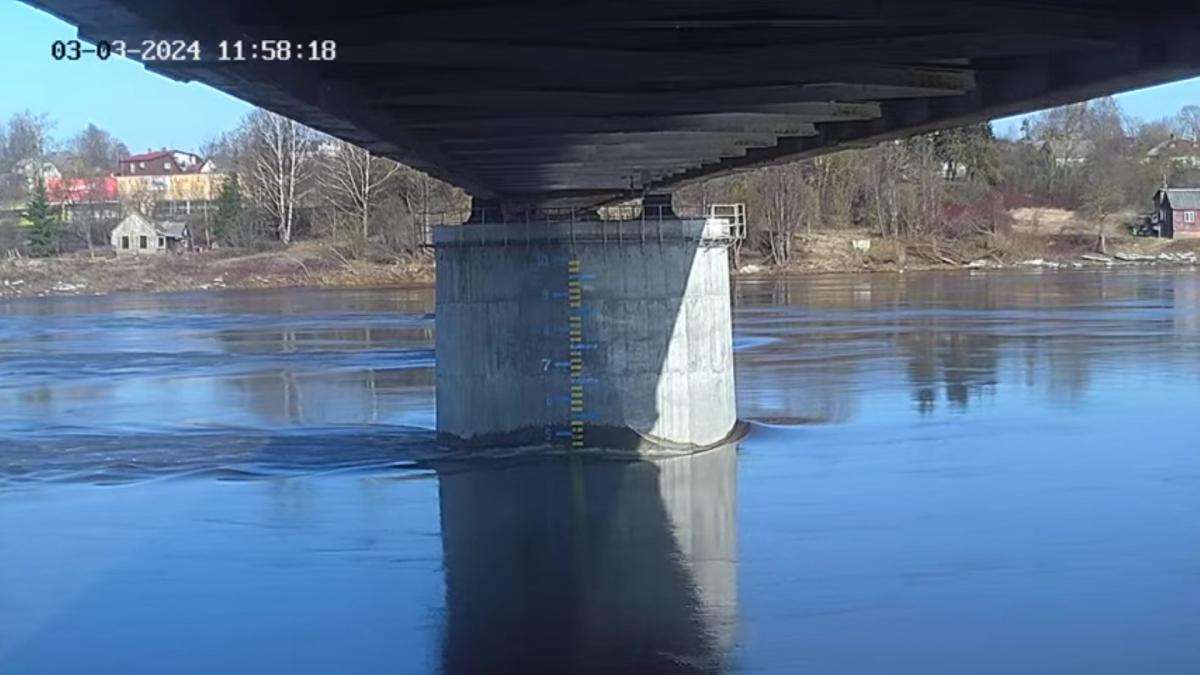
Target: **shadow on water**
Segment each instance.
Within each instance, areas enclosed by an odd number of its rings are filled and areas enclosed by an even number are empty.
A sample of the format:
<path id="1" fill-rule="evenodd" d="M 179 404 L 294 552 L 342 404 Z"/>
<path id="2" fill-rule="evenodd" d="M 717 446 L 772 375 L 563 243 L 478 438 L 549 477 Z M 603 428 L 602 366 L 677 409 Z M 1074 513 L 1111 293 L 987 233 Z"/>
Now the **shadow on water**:
<path id="1" fill-rule="evenodd" d="M 652 462 L 629 463 L 575 458 L 545 459 L 473 469 L 443 469 L 439 474 L 447 614 L 441 661 L 443 674 L 625 672 L 648 673 L 727 673 L 736 611 L 735 546 L 736 446 L 726 446 L 691 456 Z"/>

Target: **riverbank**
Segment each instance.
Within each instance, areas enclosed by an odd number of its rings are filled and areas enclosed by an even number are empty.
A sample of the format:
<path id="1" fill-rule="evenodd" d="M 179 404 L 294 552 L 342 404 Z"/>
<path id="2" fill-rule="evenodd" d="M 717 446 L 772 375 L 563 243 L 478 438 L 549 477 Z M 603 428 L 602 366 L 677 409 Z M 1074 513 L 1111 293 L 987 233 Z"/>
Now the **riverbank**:
<path id="1" fill-rule="evenodd" d="M 1032 267 L 1054 269 L 1142 265 L 1182 266 L 1195 265 L 1200 254 L 1200 239 L 1159 239 L 1131 236 L 1128 225 L 1138 219 L 1138 214 L 1130 212 L 1117 213 L 1098 221 L 1074 211 L 1051 208 L 1019 208 L 1007 212 L 1007 224 L 995 234 L 978 233 L 960 237 L 916 238 L 903 240 L 880 238 L 865 230 L 840 230 L 799 234 L 794 241 L 792 260 L 786 265 L 770 266 L 754 261 L 745 261 L 739 272 L 751 274 L 794 274 L 840 272 L 894 272 L 957 269 L 998 269 Z"/>
<path id="2" fill-rule="evenodd" d="M 296 287 L 364 287 L 433 282 L 434 270 L 432 258 L 387 261 L 351 260 L 327 243 L 309 241 L 267 252 L 212 251 L 182 256 L 124 256 L 80 254 L 43 259 L 0 259 L 0 297 L 33 297 L 53 295 L 92 295 L 112 293 Z M 1016 230 L 1010 234 L 987 241 L 961 242 L 907 242 L 871 237 L 868 233 L 847 231 L 814 234 L 797 238 L 793 262 L 778 267 L 744 257 L 737 274 L 747 275 L 922 271 L 926 270 L 1030 268 L 1069 269 L 1133 266 L 1195 266 L 1200 255 L 1200 240 L 1162 240 L 1139 238 L 1114 233 L 1106 238 L 1106 255 L 1097 254 L 1097 235 L 1058 231 L 1049 234 Z"/>
<path id="3" fill-rule="evenodd" d="M 1139 265 L 1190 266 L 1200 262 L 1200 239 L 1182 240 L 1140 238 L 1120 233 L 1106 233 L 1101 254 L 1098 234 L 1069 232 L 1033 233 L 1016 230 L 1007 234 L 961 241 L 938 240 L 934 239 L 909 241 L 873 237 L 867 232 L 816 233 L 797 238 L 792 261 L 785 265 L 769 265 L 759 261 L 744 260 L 738 271 L 742 275 L 778 274 L 782 275 L 859 272 L 901 272 L 964 269 L 1003 269 L 1036 267 L 1052 269 L 1074 269 Z"/>
<path id="4" fill-rule="evenodd" d="M 320 242 L 301 242 L 284 249 L 254 253 L 226 250 L 184 255 L 121 256 L 80 254 L 42 259 L 0 259 L 0 297 L 19 297 L 57 295 L 89 295 L 123 292 L 144 292 L 291 287 L 360 287 L 433 282 L 433 263 L 429 259 L 382 261 L 352 260 L 339 253 L 334 247 Z"/>

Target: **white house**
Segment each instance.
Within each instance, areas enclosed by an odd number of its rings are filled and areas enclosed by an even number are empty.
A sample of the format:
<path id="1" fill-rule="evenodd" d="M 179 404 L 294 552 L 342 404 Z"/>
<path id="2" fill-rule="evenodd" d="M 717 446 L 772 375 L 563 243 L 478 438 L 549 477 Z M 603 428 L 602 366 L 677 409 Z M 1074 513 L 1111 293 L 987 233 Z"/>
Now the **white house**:
<path id="1" fill-rule="evenodd" d="M 1200 143 L 1192 139 L 1177 138 L 1173 134 L 1171 138 L 1156 145 L 1146 153 L 1146 160 L 1158 158 L 1164 158 L 1177 165 L 1193 169 L 1200 168 Z"/>
<path id="2" fill-rule="evenodd" d="M 52 162 L 43 160 L 26 159 L 16 163 L 13 172 L 24 177 L 28 189 L 31 189 L 38 180 L 47 181 L 61 178 L 61 173 Z"/>
<path id="3" fill-rule="evenodd" d="M 166 221 L 160 222 L 150 221 L 136 212 L 130 214 L 115 227 L 110 236 L 110 243 L 119 254 L 156 254 L 168 252 L 181 253 L 190 249 L 190 234 L 186 223 Z"/>
<path id="4" fill-rule="evenodd" d="M 1034 147 L 1039 150 L 1048 149 L 1056 165 L 1060 167 L 1084 165 L 1096 150 L 1096 145 L 1093 141 L 1081 138 L 1067 138 L 1033 141 Z"/>

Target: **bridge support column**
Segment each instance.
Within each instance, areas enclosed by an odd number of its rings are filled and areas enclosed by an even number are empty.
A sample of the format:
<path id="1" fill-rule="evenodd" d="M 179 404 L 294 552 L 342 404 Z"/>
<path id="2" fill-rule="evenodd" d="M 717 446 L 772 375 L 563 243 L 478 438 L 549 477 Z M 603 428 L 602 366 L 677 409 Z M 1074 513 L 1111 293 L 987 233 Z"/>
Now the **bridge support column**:
<path id="1" fill-rule="evenodd" d="M 707 237 L 704 220 L 668 218 L 615 221 L 563 219 L 533 222 L 437 228 L 437 321 L 436 336 L 437 426 L 440 438 L 448 444 L 484 447 L 551 445 L 640 451 L 654 446 L 693 450 L 726 440 L 736 428 L 728 261 L 724 243 Z"/>

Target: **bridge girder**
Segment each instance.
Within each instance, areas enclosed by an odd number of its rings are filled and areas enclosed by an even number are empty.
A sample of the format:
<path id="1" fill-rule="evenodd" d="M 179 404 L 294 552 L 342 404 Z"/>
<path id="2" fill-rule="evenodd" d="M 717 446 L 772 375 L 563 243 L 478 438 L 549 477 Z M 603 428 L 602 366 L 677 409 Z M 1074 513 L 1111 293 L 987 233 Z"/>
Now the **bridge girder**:
<path id="1" fill-rule="evenodd" d="M 249 0 L 26 0 L 78 26 L 84 39 L 183 39 L 200 41 L 205 55 L 201 61 L 147 63 L 147 67 L 170 77 L 201 82 L 457 184 L 478 197 L 544 202 L 600 203 L 737 171 L 1189 77 L 1200 73 L 1200 34 L 1187 4 L 1150 0 L 1134 5 L 1116 0 L 913 0 L 904 4 L 862 0 L 635 0 L 530 4 L 513 0 L 416 0 L 404 3 Z M 329 40 L 337 44 L 335 61 L 216 62 L 220 40 L 283 40 L 298 44 Z"/>

